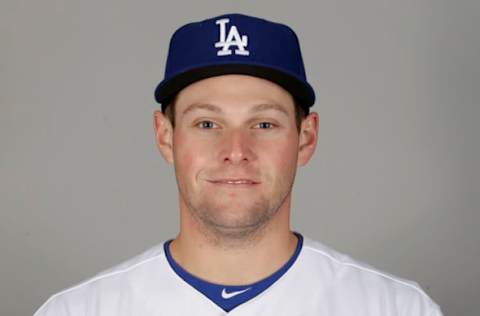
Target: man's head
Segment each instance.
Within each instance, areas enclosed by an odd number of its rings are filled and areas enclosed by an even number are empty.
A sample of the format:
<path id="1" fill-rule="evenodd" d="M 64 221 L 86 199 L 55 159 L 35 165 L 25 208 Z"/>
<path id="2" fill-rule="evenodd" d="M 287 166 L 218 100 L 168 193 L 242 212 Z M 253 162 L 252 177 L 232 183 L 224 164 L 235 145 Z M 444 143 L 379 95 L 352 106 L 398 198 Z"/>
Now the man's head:
<path id="1" fill-rule="evenodd" d="M 306 164 L 313 154 L 316 144 L 318 129 L 318 113 L 307 113 L 314 100 L 313 91 L 305 79 L 298 43 L 294 34 L 288 27 L 255 18 L 238 15 L 230 15 L 187 25 L 176 31 L 171 42 L 165 78 L 156 89 L 156 98 L 162 105 L 163 112 L 156 111 L 153 117 L 157 143 L 163 158 L 174 166 L 179 192 L 181 222 L 188 222 L 187 229 L 197 226 L 202 230 L 222 239 L 245 239 L 276 219 L 283 226 L 288 225 L 291 191 L 297 167 Z M 192 39 L 191 52 L 178 51 L 179 47 L 185 48 L 186 38 Z M 238 29 L 234 24 L 227 29 L 225 24 L 239 21 Z M 274 40 L 284 40 L 283 52 L 278 50 L 282 46 Z M 242 29 L 256 32 L 241 35 Z"/>
<path id="2" fill-rule="evenodd" d="M 258 230 L 271 220 L 284 207 L 284 212 L 289 208 L 291 191 L 296 172 L 297 166 L 306 164 L 312 155 L 315 147 L 318 124 L 318 115 L 312 111 L 301 123 L 299 134 L 297 127 L 294 100 L 290 93 L 275 83 L 256 77 L 236 74 L 217 76 L 198 81 L 181 90 L 176 98 L 176 126 L 174 130 L 169 119 L 159 111 L 155 112 L 155 126 L 158 146 L 164 158 L 174 166 L 180 197 L 180 205 L 206 229 L 218 236 L 239 239 Z"/>

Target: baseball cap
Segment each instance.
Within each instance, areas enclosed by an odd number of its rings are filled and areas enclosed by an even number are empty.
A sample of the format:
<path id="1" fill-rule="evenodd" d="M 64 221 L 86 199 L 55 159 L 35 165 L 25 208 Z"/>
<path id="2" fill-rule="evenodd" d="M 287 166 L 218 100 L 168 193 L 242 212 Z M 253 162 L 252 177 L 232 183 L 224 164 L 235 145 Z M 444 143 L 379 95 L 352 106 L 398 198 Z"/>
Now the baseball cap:
<path id="1" fill-rule="evenodd" d="M 161 106 L 163 112 L 178 92 L 190 84 L 210 77 L 228 74 L 242 74 L 254 76 L 269 80 L 281 86 L 292 94 L 307 113 L 315 101 L 315 93 L 311 85 L 307 82 L 305 70 L 298 39 L 294 31 L 286 25 L 247 15 L 235 13 L 222 15 L 197 22 L 186 24 L 175 31 L 170 41 L 165 70 L 164 78 L 155 89 L 155 99 Z"/>

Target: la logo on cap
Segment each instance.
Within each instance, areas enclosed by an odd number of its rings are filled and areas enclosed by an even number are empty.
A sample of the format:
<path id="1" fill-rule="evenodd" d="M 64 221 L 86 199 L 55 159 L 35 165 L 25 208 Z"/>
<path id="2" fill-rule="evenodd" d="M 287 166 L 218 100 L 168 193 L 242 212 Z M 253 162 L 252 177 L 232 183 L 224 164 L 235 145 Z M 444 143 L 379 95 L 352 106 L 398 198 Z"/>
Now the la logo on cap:
<path id="1" fill-rule="evenodd" d="M 236 26 L 234 25 L 230 26 L 227 36 L 226 34 L 226 24 L 231 21 L 227 17 L 222 19 L 216 20 L 216 24 L 218 24 L 220 28 L 220 37 L 219 41 L 215 43 L 215 48 L 223 48 L 217 51 L 217 56 L 224 56 L 231 55 L 232 51 L 230 48 L 232 45 L 237 47 L 234 52 L 237 55 L 249 56 L 249 52 L 246 48 L 248 44 L 248 39 L 247 35 L 240 35 Z"/>

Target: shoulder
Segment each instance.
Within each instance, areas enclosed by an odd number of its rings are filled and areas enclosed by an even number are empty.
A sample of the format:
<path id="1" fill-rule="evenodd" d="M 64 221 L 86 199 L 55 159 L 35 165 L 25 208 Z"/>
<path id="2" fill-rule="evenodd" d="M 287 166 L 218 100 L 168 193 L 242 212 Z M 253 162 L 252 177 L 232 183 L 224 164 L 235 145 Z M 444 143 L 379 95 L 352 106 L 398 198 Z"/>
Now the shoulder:
<path id="1" fill-rule="evenodd" d="M 90 278 L 63 290 L 51 296 L 36 312 L 33 316 L 45 316 L 50 315 L 61 316 L 80 315 L 88 314 L 86 301 L 92 302 L 102 296 L 102 299 L 109 298 L 114 300 L 116 296 L 122 295 L 122 289 L 130 288 L 130 283 L 132 278 L 138 279 L 143 277 L 146 279 L 153 269 L 157 269 L 162 266 L 158 261 L 165 261 L 164 257 L 163 244 L 158 244 L 142 253 L 115 266 L 101 272 Z"/>
<path id="2" fill-rule="evenodd" d="M 373 267 L 365 263 L 352 258 L 308 237 L 304 237 L 304 243 L 302 251 L 302 269 L 314 279 L 327 285 L 331 295 L 340 295 L 347 296 L 352 300 L 361 300 L 363 304 L 376 304 L 380 302 L 396 306 L 397 310 L 403 310 L 405 315 L 441 315 L 439 307 L 416 282 L 401 278 Z"/>

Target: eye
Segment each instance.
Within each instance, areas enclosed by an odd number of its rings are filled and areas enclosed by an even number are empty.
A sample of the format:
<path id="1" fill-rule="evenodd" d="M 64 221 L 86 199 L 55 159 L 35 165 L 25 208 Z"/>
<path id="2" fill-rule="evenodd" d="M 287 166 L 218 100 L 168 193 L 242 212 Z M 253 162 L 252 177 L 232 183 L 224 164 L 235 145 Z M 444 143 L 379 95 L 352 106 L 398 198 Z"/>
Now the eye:
<path id="1" fill-rule="evenodd" d="M 211 129 L 213 128 L 215 124 L 213 122 L 205 120 L 206 121 L 201 121 L 195 124 L 195 126 L 197 126 L 201 128 L 202 129 Z"/>
<path id="2" fill-rule="evenodd" d="M 272 129 L 275 125 L 273 123 L 267 122 L 261 122 L 256 125 L 257 126 L 261 127 L 259 128 L 262 129 Z"/>

